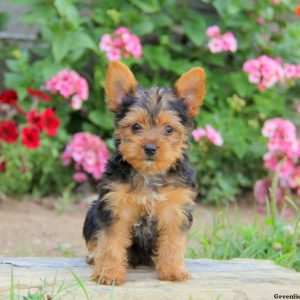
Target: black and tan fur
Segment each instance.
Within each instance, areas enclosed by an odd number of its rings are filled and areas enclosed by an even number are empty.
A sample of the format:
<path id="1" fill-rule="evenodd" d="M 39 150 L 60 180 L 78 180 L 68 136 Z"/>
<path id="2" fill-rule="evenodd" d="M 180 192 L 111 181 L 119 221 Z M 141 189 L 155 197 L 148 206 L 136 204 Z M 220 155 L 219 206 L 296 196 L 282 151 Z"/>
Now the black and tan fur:
<path id="1" fill-rule="evenodd" d="M 196 195 L 194 170 L 189 167 L 187 155 L 188 139 L 193 123 L 192 119 L 197 115 L 205 93 L 205 74 L 201 68 L 194 68 L 181 76 L 172 89 L 162 88 L 153 88 L 146 90 L 139 87 L 131 71 L 120 62 L 112 62 L 108 67 L 106 79 L 106 90 L 109 108 L 116 113 L 115 126 L 115 137 L 116 153 L 107 163 L 105 174 L 99 186 L 99 199 L 94 201 L 86 216 L 83 231 L 90 257 L 94 260 L 95 267 L 93 279 L 102 284 L 123 284 L 126 279 L 126 269 L 128 265 L 149 264 L 154 263 L 160 279 L 179 281 L 190 279 L 190 275 L 184 265 L 184 256 L 187 234 L 191 226 L 193 201 Z"/>

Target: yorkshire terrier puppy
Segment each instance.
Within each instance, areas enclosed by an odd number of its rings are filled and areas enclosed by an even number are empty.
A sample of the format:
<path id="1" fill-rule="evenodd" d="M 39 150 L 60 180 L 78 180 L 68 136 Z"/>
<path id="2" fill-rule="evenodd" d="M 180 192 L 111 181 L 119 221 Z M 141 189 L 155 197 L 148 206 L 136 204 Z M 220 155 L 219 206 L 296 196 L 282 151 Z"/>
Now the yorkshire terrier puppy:
<path id="1" fill-rule="evenodd" d="M 189 167 L 187 158 L 188 140 L 193 124 L 193 119 L 198 113 L 205 94 L 205 73 L 202 68 L 196 67 L 183 74 L 177 81 L 173 88 L 157 88 L 143 89 L 137 85 L 137 81 L 128 67 L 119 62 L 111 62 L 108 67 L 105 85 L 109 108 L 115 113 L 115 139 L 116 153 L 107 163 L 106 170 L 99 187 L 99 198 L 92 203 L 85 220 L 83 231 L 89 253 L 89 258 L 95 264 L 93 279 L 100 284 L 109 284 L 122 285 L 126 280 L 126 269 L 128 265 L 149 264 L 154 263 L 160 280 L 173 281 L 187 280 L 191 277 L 184 264 L 184 255 L 188 232 L 192 223 L 192 209 L 196 193 L 195 171 Z"/>

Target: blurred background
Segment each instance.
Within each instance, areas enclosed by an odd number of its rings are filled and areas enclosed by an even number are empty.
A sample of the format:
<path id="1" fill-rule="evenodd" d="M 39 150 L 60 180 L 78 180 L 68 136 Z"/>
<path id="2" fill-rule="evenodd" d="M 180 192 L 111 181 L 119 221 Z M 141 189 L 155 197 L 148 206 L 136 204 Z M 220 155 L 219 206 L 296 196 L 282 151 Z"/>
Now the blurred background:
<path id="1" fill-rule="evenodd" d="M 91 200 L 95 198 L 96 187 L 105 169 L 105 163 L 113 151 L 113 115 L 106 107 L 104 89 L 105 70 L 109 61 L 120 60 L 129 66 L 142 86 L 171 86 L 182 73 L 195 66 L 203 66 L 207 75 L 207 92 L 201 112 L 195 121 L 195 129 L 191 135 L 190 162 L 197 169 L 199 189 L 195 221 L 189 245 L 187 256 L 220 258 L 243 257 L 269 258 L 280 264 L 300 270 L 299 234 L 300 174 L 300 142 L 299 138 L 300 110 L 300 2 L 290 0 L 228 1 L 216 0 L 194 1 L 159 0 L 102 1 L 50 0 L 0 1 L 0 232 L 3 237 L 0 242 L 0 255 L 60 255 L 71 256 L 85 254 L 84 245 L 81 239 L 81 228 L 85 212 Z"/>

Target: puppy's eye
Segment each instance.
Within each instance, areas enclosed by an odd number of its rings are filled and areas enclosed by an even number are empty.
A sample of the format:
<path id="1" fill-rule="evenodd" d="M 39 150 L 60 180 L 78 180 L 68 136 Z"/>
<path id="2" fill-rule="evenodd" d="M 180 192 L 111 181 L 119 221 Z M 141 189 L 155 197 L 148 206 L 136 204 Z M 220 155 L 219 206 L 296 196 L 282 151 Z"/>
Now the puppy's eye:
<path id="1" fill-rule="evenodd" d="M 165 127 L 165 131 L 167 134 L 171 134 L 173 131 L 173 129 L 170 125 L 166 125 Z"/>
<path id="2" fill-rule="evenodd" d="M 141 130 L 142 128 L 140 124 L 138 123 L 136 123 L 131 126 L 133 127 L 131 127 L 133 132 L 137 132 Z"/>

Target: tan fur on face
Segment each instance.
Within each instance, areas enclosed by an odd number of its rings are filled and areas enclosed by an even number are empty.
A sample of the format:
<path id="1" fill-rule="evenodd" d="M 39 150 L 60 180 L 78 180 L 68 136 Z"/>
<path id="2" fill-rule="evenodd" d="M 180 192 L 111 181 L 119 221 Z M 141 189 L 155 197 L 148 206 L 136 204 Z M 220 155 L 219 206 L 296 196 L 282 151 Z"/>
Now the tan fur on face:
<path id="1" fill-rule="evenodd" d="M 153 125 L 147 112 L 147 111 L 139 107 L 132 109 L 121 121 L 118 128 L 115 133 L 117 138 L 121 141 L 119 149 L 125 159 L 139 172 L 153 174 L 163 172 L 174 165 L 176 161 L 182 159 L 183 152 L 187 146 L 187 140 L 188 136 L 186 128 L 181 124 L 178 115 L 173 111 L 160 111 L 155 120 Z M 157 148 L 157 154 L 154 161 L 145 161 L 144 146 L 147 144 L 155 144 Z M 131 127 L 134 123 L 139 123 L 142 127 L 141 132 L 133 133 Z M 165 127 L 167 124 L 173 128 L 173 132 L 169 135 L 165 133 Z"/>

